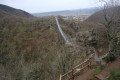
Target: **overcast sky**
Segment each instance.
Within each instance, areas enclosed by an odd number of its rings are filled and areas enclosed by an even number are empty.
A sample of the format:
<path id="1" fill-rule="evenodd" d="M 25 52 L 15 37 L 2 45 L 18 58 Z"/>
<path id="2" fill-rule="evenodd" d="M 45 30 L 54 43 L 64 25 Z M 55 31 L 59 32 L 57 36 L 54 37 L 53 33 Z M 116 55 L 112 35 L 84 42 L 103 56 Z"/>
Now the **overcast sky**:
<path id="1" fill-rule="evenodd" d="M 30 13 L 44 12 L 55 11 L 65 10 L 78 9 L 88 8 L 97 6 L 101 5 L 97 2 L 100 0 L 0 0 L 0 4 L 4 4 L 15 8 L 24 10 Z"/>

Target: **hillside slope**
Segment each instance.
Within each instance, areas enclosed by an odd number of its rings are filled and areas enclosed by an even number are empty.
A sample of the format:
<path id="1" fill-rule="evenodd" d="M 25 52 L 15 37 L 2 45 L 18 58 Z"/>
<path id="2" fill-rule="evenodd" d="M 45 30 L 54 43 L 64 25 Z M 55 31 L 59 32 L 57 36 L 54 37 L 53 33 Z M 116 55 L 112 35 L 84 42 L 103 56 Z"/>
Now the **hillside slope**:
<path id="1" fill-rule="evenodd" d="M 103 23 L 105 21 L 104 16 L 105 15 L 104 10 L 101 10 L 97 12 L 90 16 L 85 22 L 94 22 L 97 23 L 95 22 L 99 23 Z M 118 21 L 116 20 L 120 19 L 120 13 L 119 15 L 120 11 L 120 6 L 117 7 L 115 7 L 109 8 L 105 10 L 106 12 L 107 17 L 110 18 L 112 18 L 109 16 L 112 16 L 114 20 Z"/>
<path id="2" fill-rule="evenodd" d="M 2 4 L 0 4 L 0 17 L 10 16 L 14 16 L 25 17 L 34 17 L 32 15 L 22 10 L 13 8 Z"/>
<path id="3" fill-rule="evenodd" d="M 63 74 L 70 70 L 70 69 L 76 65 L 85 58 L 85 50 L 81 50 L 81 48 L 77 47 L 74 48 L 74 47 L 66 45 L 58 30 L 54 17 L 37 18 L 33 18 L 13 17 L 5 17 L 4 18 L 0 18 L 0 44 L 1 42 L 0 49 L 0 69 L 1 67 L 0 74 L 0 80 L 4 79 L 5 80 L 27 80 L 25 79 L 32 80 L 57 80 L 59 79 L 58 70 L 60 70 L 61 74 Z M 58 17 L 60 25 L 63 26 L 62 28 L 66 34 L 70 36 L 74 36 L 77 31 L 73 30 L 74 29 L 74 25 L 72 25 L 71 24 L 70 22 L 66 22 L 59 18 Z M 82 48 L 83 49 L 84 49 L 84 45 Z M 71 26 L 69 27 L 68 27 L 70 24 Z"/>

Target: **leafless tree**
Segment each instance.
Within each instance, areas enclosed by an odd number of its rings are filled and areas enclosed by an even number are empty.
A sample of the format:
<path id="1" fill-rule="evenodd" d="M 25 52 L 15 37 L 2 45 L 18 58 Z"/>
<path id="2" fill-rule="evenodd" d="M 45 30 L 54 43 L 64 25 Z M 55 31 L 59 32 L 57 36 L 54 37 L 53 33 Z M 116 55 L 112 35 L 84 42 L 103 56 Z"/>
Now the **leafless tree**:
<path id="1" fill-rule="evenodd" d="M 118 6 L 120 5 L 120 0 L 99 0 L 99 1 L 104 3 L 105 5 L 105 6 L 109 7 L 113 7 Z"/>
<path id="2" fill-rule="evenodd" d="M 116 28 L 117 20 L 115 17 L 115 13 L 118 13 L 114 11 L 115 8 L 114 7 L 118 8 L 116 7 L 119 6 L 119 0 L 100 0 L 100 2 L 104 2 L 105 3 L 104 6 L 103 15 L 104 19 L 104 23 L 103 23 L 106 28 L 107 33 L 108 37 L 107 37 L 109 41 L 109 51 L 111 52 L 112 51 L 116 53 L 116 52 L 117 46 L 116 48 L 117 44 L 117 35 L 116 35 L 118 31 L 117 30 Z M 109 10 L 107 9 L 112 8 Z"/>

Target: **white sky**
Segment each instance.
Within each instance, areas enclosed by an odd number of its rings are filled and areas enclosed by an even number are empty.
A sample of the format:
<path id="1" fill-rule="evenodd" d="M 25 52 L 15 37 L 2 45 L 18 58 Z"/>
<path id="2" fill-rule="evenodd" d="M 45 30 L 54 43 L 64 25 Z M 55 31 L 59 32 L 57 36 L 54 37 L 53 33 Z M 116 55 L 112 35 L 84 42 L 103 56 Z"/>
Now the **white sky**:
<path id="1" fill-rule="evenodd" d="M 31 13 L 43 12 L 56 11 L 64 10 L 79 9 L 88 8 L 98 6 L 100 5 L 99 0 L 0 0 L 0 4 L 4 4 L 15 8 L 24 10 Z"/>

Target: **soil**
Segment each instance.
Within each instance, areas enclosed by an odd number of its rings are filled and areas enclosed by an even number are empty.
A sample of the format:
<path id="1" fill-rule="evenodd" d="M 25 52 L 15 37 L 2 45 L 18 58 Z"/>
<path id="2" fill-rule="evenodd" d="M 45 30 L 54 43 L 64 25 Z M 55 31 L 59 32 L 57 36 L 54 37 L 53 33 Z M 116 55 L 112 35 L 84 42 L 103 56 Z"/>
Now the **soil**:
<path id="1" fill-rule="evenodd" d="M 108 77 L 110 73 L 118 69 L 120 69 L 120 57 L 114 61 L 107 64 L 106 64 L 104 68 L 99 74 L 95 75 L 95 78 L 92 80 L 103 80 Z M 92 75 L 94 72 L 94 70 L 89 70 L 87 71 L 81 75 L 79 76 L 78 76 L 76 80 L 89 80 L 89 79 Z"/>
<path id="2" fill-rule="evenodd" d="M 112 62 L 108 63 L 105 67 L 100 73 L 96 75 L 96 79 L 94 80 L 103 80 L 107 77 L 108 77 L 110 73 L 118 69 L 120 69 L 120 56 L 119 58 Z"/>

